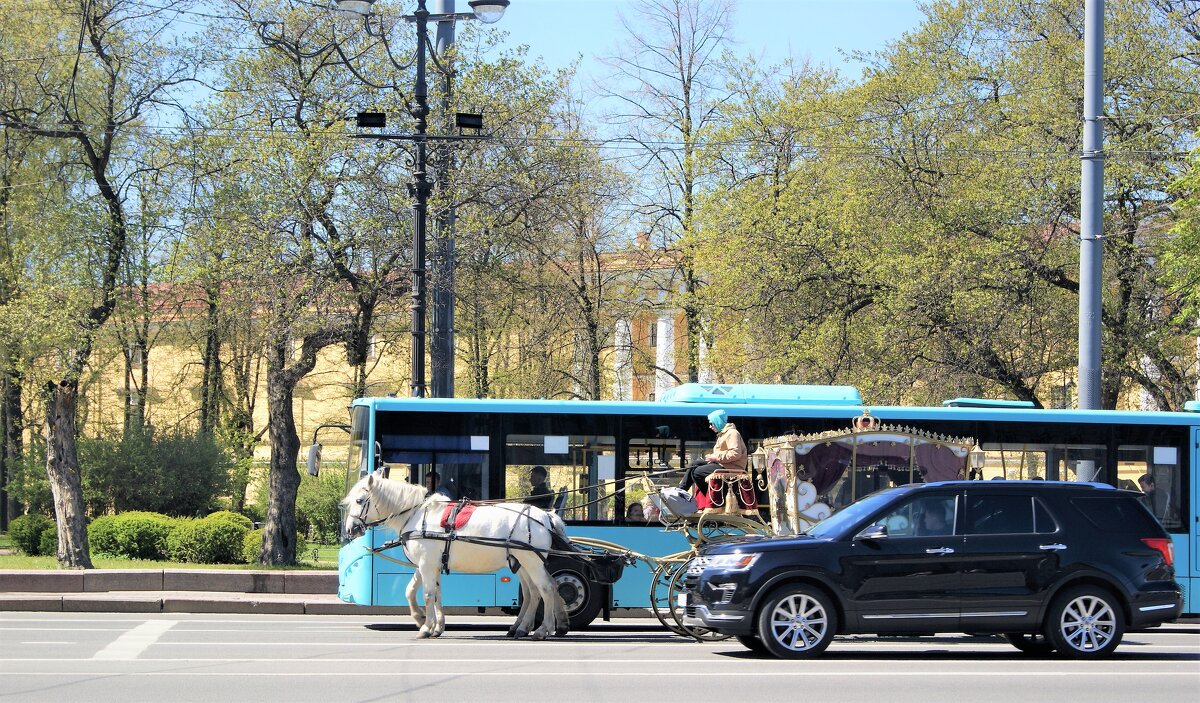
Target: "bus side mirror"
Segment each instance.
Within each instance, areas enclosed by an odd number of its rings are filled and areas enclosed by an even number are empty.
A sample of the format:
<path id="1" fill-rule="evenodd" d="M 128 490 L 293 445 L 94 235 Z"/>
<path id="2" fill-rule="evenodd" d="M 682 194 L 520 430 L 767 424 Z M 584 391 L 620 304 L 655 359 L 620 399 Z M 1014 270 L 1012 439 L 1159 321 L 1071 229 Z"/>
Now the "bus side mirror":
<path id="1" fill-rule="evenodd" d="M 320 466 L 322 445 L 318 443 L 314 443 L 309 447 L 307 459 L 307 473 L 312 476 L 318 476 Z"/>

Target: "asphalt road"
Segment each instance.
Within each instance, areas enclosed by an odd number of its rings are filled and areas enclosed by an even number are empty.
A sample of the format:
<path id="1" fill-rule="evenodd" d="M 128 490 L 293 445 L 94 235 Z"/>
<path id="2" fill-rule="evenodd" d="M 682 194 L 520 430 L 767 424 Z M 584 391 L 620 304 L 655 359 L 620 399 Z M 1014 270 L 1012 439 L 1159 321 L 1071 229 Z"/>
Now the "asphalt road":
<path id="1" fill-rule="evenodd" d="M 630 703 L 732 701 L 921 701 L 1151 701 L 1181 703 L 1195 700 L 1200 687 L 1200 621 L 1171 625 L 1153 632 L 1128 635 L 1112 660 L 1091 663 L 1027 658 L 998 638 L 955 636 L 920 638 L 840 637 L 820 660 L 788 662 L 754 656 L 734 640 L 698 643 L 672 636 L 651 620 L 619 620 L 548 642 L 512 641 L 503 636 L 510 619 L 451 616 L 447 633 L 438 640 L 418 641 L 409 620 L 374 616 L 298 616 L 266 615 L 2 613 L 0 617 L 0 701 L 272 701 L 338 703 L 345 701 L 620 701 Z"/>

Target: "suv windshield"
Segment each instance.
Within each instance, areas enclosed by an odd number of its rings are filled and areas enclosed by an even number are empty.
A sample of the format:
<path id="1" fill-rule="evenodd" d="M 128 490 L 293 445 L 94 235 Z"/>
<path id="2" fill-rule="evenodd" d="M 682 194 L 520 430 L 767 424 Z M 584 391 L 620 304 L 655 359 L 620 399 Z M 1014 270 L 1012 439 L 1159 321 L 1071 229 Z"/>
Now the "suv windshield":
<path id="1" fill-rule="evenodd" d="M 869 495 L 844 508 L 816 525 L 808 532 L 809 536 L 831 539 L 837 539 L 868 515 L 881 508 L 890 501 L 899 488 L 888 488 Z"/>

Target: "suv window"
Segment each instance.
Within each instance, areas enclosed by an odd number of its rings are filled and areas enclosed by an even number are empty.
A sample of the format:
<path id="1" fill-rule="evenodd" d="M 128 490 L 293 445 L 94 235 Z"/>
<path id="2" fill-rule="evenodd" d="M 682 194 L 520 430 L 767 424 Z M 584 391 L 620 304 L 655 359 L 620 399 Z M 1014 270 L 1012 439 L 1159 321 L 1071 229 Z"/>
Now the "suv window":
<path id="1" fill-rule="evenodd" d="M 1034 513 L 1034 524 L 1035 532 L 1039 534 L 1050 534 L 1058 531 L 1058 526 L 1056 521 L 1043 503 L 1036 498 L 1033 499 Z"/>
<path id="2" fill-rule="evenodd" d="M 1161 529 L 1154 517 L 1137 500 L 1121 495 L 1094 496 L 1071 498 L 1070 503 L 1090 522 L 1099 529 L 1104 531 L 1155 534 Z"/>
<path id="3" fill-rule="evenodd" d="M 1034 532 L 1034 502 L 1032 496 L 1012 495 L 975 495 L 969 501 L 966 534 L 973 535 L 1000 534 L 1026 534 Z"/>
<path id="4" fill-rule="evenodd" d="M 874 523 L 886 525 L 889 537 L 932 536 L 953 534 L 956 514 L 954 496 L 942 495 L 927 495 L 906 502 L 879 518 Z"/>

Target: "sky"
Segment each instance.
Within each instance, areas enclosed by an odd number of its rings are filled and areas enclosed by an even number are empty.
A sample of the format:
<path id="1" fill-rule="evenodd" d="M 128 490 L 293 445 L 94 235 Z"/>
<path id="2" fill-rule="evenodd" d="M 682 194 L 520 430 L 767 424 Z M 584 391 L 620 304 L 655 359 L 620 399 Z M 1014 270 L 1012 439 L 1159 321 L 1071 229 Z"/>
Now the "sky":
<path id="1" fill-rule="evenodd" d="M 737 55 L 761 57 L 767 63 L 775 63 L 790 56 L 843 69 L 849 78 L 859 76 L 860 66 L 845 62 L 839 51 L 876 50 L 918 26 L 923 17 L 915 0 L 736 0 L 734 35 Z M 509 33 L 511 45 L 528 44 L 531 57 L 541 57 L 548 68 L 564 67 L 581 55 L 581 73 L 595 76 L 599 70 L 598 57 L 614 54 L 625 33 L 618 19 L 618 11 L 632 17 L 639 0 L 514 0 L 496 27 Z M 466 0 L 456 0 L 456 11 L 468 11 Z"/>

